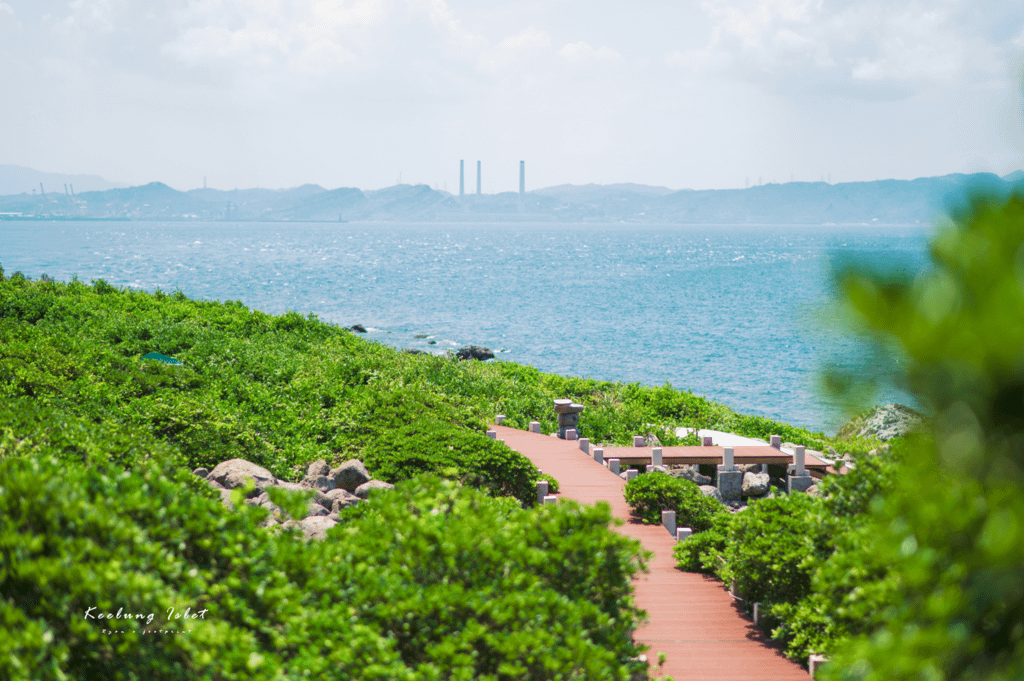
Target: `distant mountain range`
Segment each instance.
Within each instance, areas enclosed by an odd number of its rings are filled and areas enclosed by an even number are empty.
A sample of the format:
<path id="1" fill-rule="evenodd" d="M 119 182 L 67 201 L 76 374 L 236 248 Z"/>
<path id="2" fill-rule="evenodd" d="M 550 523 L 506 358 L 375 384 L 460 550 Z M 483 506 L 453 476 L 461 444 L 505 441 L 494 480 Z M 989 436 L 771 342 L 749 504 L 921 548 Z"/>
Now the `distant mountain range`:
<path id="1" fill-rule="evenodd" d="M 0 164 L 0 196 L 24 193 L 30 194 L 35 191 L 41 190 L 48 192 L 64 193 L 65 185 L 69 186 L 67 191 L 82 192 L 101 191 L 126 186 L 122 184 L 110 182 L 96 175 L 72 175 L 43 172 L 20 166 Z"/>
<path id="2" fill-rule="evenodd" d="M 1024 193 L 1024 170 L 1003 177 L 984 173 L 901 180 L 829 184 L 825 182 L 776 184 L 729 190 L 675 190 L 634 184 L 594 185 L 561 185 L 519 194 L 511 192 L 460 197 L 422 185 L 400 185 L 366 192 L 356 188 L 325 189 L 315 184 L 284 190 L 253 189 L 228 191 L 202 189 L 180 192 L 158 182 L 141 186 L 90 191 L 66 190 L 0 196 L 0 219 L 96 219 L 246 221 L 506 222 L 510 221 L 555 222 L 715 224 L 927 224 L 962 201 L 968 192 L 977 190 L 1004 195 L 1016 188 Z"/>

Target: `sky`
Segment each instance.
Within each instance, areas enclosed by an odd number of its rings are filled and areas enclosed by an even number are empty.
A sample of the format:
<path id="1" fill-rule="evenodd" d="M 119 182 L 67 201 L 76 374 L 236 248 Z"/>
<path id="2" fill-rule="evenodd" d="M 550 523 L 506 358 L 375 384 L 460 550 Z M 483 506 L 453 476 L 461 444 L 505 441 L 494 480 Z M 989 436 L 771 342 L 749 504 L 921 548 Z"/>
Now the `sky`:
<path id="1" fill-rule="evenodd" d="M 681 189 L 737 188 L 760 182 L 817 181 L 846 182 L 988 171 L 1004 174 L 1024 167 L 1024 2 L 1017 0 L 676 0 L 672 2 L 580 0 L 0 0 L 0 162 L 60 173 L 88 173 L 134 185 L 160 180 L 178 189 L 211 188 L 292 187 L 306 183 L 371 189 L 418 182 L 457 193 L 459 160 L 466 160 L 468 190 L 474 190 L 476 161 L 482 161 L 484 193 L 518 190 L 519 160 L 526 161 L 527 190 L 562 184 L 632 182 Z"/>

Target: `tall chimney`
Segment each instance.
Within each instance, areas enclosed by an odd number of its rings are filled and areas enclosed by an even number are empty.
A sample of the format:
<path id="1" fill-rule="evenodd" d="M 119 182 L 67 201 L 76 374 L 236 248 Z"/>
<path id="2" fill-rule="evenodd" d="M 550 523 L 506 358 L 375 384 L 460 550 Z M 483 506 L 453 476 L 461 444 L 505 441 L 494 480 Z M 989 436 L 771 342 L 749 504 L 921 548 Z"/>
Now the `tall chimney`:
<path id="1" fill-rule="evenodd" d="M 477 175 L 476 194 L 481 196 L 481 161 L 477 160 Z"/>
<path id="2" fill-rule="evenodd" d="M 525 194 L 525 162 L 521 160 L 520 162 L 519 183 L 519 193 L 521 197 Z"/>
<path id="3" fill-rule="evenodd" d="M 464 160 L 460 160 L 460 171 L 459 194 L 460 197 L 464 196 Z"/>

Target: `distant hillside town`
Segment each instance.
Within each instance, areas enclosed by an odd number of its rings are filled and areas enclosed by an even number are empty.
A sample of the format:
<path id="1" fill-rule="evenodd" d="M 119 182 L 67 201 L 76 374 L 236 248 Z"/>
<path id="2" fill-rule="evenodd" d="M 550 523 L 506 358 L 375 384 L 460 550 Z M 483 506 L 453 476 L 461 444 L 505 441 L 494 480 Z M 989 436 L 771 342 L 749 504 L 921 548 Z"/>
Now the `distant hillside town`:
<path id="1" fill-rule="evenodd" d="M 340 221 L 403 222 L 512 222 L 716 224 L 926 224 L 958 205 L 971 190 L 1005 195 L 1016 188 L 1024 192 L 1024 170 L 1002 177 L 990 173 L 958 174 L 910 180 L 889 180 L 832 184 L 824 182 L 796 182 L 721 190 L 675 190 L 635 184 L 565 185 L 525 192 L 524 169 L 521 164 L 520 191 L 488 194 L 478 192 L 453 194 L 423 185 L 401 184 L 384 189 L 363 191 L 357 188 L 326 189 L 315 184 L 280 190 L 260 189 L 233 190 L 199 189 L 181 192 L 159 182 L 133 187 L 75 191 L 73 182 L 47 188 L 40 181 L 38 191 L 0 196 L 0 220 L 102 219 L 108 220 L 333 222 Z M 103 182 L 102 178 L 79 176 Z"/>

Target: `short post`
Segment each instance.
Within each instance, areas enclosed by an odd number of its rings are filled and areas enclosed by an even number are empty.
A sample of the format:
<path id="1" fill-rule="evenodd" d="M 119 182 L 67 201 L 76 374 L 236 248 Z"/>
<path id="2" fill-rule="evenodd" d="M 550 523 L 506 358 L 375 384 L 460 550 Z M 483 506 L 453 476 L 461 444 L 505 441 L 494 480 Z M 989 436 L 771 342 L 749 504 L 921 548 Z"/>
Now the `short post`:
<path id="1" fill-rule="evenodd" d="M 608 467 L 610 471 L 616 475 L 620 474 L 620 460 L 616 458 L 608 459 Z"/>
<path id="2" fill-rule="evenodd" d="M 816 674 L 826 662 L 827 664 L 828 660 L 824 655 L 818 654 L 813 654 L 809 656 L 808 664 L 809 674 L 812 679 L 816 678 Z"/>
<path id="3" fill-rule="evenodd" d="M 594 460 L 598 463 L 603 464 L 604 461 L 603 456 L 603 448 L 596 448 L 593 450 L 593 454 Z"/>
<path id="4" fill-rule="evenodd" d="M 668 531 L 671 536 L 676 536 L 676 512 L 673 510 L 664 510 L 661 512 L 662 524 Z"/>
<path id="5" fill-rule="evenodd" d="M 538 503 L 544 503 L 544 499 L 548 494 L 549 488 L 549 484 L 547 480 L 540 480 L 536 482 L 537 488 L 537 497 Z"/>
<path id="6" fill-rule="evenodd" d="M 504 424 L 503 423 L 507 416 L 503 415 L 499 414 L 500 415 L 496 415 L 495 422 L 498 425 Z"/>
<path id="7" fill-rule="evenodd" d="M 589 438 L 579 438 L 578 443 L 579 441 L 579 446 L 580 450 L 584 452 L 589 454 Z"/>
<path id="8" fill-rule="evenodd" d="M 713 440 L 712 436 L 703 436 L 702 441 L 702 445 L 706 447 L 710 447 L 713 446 Z"/>
<path id="9" fill-rule="evenodd" d="M 492 439 L 496 439 L 497 434 L 496 431 L 492 430 L 487 430 L 485 434 L 486 434 L 487 437 Z"/>
<path id="10" fill-rule="evenodd" d="M 759 626 L 760 616 L 760 602 L 755 602 L 752 607 L 753 609 L 753 622 L 755 626 Z"/>
<path id="11" fill-rule="evenodd" d="M 795 452 L 793 470 L 792 474 L 788 476 L 787 483 L 787 490 L 789 493 L 798 492 L 804 492 L 814 484 L 814 480 L 805 467 L 805 447 L 802 445 L 798 445 Z"/>
<path id="12" fill-rule="evenodd" d="M 529 422 L 529 432 L 534 433 L 540 433 L 541 423 L 534 421 Z"/>
<path id="13" fill-rule="evenodd" d="M 662 448 L 657 446 L 653 448 L 652 455 L 652 465 L 659 466 L 663 465 L 662 463 L 663 459 L 662 452 Z"/>
<path id="14" fill-rule="evenodd" d="M 676 529 L 676 541 L 683 541 L 689 538 L 693 533 L 691 528 L 683 527 Z"/>
<path id="15" fill-rule="evenodd" d="M 576 429 L 572 428 L 565 429 L 565 439 L 567 440 L 574 441 L 578 439 Z"/>
<path id="16" fill-rule="evenodd" d="M 644 447 L 644 437 L 636 435 L 637 436 L 633 436 L 633 447 Z"/>
<path id="17" fill-rule="evenodd" d="M 742 494 L 742 485 L 744 473 L 736 468 L 734 460 L 734 451 L 732 447 L 725 447 L 723 453 L 723 464 L 719 466 L 717 470 L 717 483 L 718 489 L 724 501 L 740 501 Z"/>
<path id="18" fill-rule="evenodd" d="M 770 446 L 777 449 L 781 449 L 781 435 L 770 435 Z"/>
<path id="19" fill-rule="evenodd" d="M 626 478 L 627 482 L 632 480 L 638 477 L 639 472 L 635 469 L 626 469 Z"/>
<path id="20" fill-rule="evenodd" d="M 553 504 L 557 503 L 558 497 L 555 495 L 546 495 L 543 499 L 543 504 L 547 505 L 548 504 Z"/>

